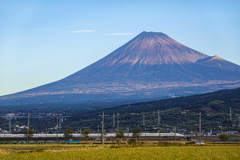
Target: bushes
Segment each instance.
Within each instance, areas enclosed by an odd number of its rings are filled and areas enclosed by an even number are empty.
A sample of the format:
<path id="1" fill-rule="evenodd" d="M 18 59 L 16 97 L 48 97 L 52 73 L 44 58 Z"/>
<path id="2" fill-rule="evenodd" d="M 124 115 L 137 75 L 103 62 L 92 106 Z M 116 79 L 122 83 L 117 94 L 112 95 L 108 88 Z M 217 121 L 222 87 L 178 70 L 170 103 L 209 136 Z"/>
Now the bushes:
<path id="1" fill-rule="evenodd" d="M 165 142 L 158 142 L 158 146 L 167 146 L 171 143 L 167 142 L 163 141 Z"/>
<path id="2" fill-rule="evenodd" d="M 189 141 L 191 142 L 186 142 L 187 145 L 190 145 L 195 144 L 195 141 Z"/>
<path id="3" fill-rule="evenodd" d="M 111 145 L 110 148 L 121 148 L 121 146 Z"/>
<path id="4" fill-rule="evenodd" d="M 128 144 L 132 146 L 136 146 L 136 142 L 137 143 L 135 139 L 130 139 L 128 142 Z"/>
<path id="5" fill-rule="evenodd" d="M 159 146 L 185 146 L 185 144 L 183 143 L 177 143 L 173 142 L 172 144 L 172 142 L 162 141 L 163 142 L 159 142 L 158 145 Z M 195 143 L 194 140 L 193 142 Z"/>
<path id="6" fill-rule="evenodd" d="M 39 152 L 43 152 L 45 150 L 42 148 L 37 148 L 36 151 Z"/>
<path id="7" fill-rule="evenodd" d="M 227 140 L 228 142 L 229 136 L 226 134 L 222 134 L 217 137 L 222 141 L 224 141 L 224 144 Z"/>

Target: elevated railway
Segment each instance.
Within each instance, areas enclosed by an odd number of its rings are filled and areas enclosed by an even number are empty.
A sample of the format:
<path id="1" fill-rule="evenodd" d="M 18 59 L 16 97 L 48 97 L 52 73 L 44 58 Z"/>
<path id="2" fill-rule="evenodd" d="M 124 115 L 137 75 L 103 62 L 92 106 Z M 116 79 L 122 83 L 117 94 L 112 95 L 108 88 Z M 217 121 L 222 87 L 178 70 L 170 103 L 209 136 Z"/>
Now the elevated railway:
<path id="1" fill-rule="evenodd" d="M 139 138 L 140 141 L 157 141 L 161 140 L 162 141 L 180 141 L 182 140 L 186 141 L 189 136 L 185 136 L 182 134 L 176 133 L 161 133 L 161 138 L 159 136 L 159 133 L 142 133 Z M 65 141 L 64 134 L 62 133 L 58 133 L 60 134 L 36 134 L 31 138 L 30 143 L 64 143 Z M 0 143 L 26 143 L 26 138 L 24 134 L 0 134 Z M 101 134 L 93 133 L 94 134 L 89 134 L 89 136 L 88 140 L 91 141 L 100 141 L 101 139 Z M 111 133 L 104 135 L 105 142 L 106 141 L 114 141 L 117 139 L 115 133 Z M 86 137 L 82 136 L 84 135 L 77 133 L 79 134 L 73 134 L 73 138 L 70 138 L 74 140 L 86 141 Z M 126 141 L 133 138 L 131 133 L 124 133 L 124 138 L 122 138 L 122 141 Z M 217 138 L 217 136 L 205 136 L 201 137 L 201 140 L 205 140 L 209 141 L 213 140 Z M 200 138 L 197 136 L 191 136 L 192 139 L 194 139 L 198 140 Z"/>

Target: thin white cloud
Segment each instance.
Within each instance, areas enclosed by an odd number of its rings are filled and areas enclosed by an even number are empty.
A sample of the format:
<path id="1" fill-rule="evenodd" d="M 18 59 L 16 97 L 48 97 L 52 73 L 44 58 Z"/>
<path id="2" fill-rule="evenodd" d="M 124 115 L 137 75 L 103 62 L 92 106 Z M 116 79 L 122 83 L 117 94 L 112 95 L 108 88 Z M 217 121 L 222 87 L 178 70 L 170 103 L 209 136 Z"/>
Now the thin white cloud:
<path id="1" fill-rule="evenodd" d="M 127 35 L 131 35 L 136 33 L 108 33 L 110 34 L 105 34 L 108 35 L 116 36 Z"/>
<path id="2" fill-rule="evenodd" d="M 74 31 L 70 31 L 70 33 L 83 33 L 96 32 L 93 30 L 78 30 Z"/>
<path id="3" fill-rule="evenodd" d="M 42 31 L 50 31 L 50 29 L 48 28 L 36 28 L 33 30 Z"/>

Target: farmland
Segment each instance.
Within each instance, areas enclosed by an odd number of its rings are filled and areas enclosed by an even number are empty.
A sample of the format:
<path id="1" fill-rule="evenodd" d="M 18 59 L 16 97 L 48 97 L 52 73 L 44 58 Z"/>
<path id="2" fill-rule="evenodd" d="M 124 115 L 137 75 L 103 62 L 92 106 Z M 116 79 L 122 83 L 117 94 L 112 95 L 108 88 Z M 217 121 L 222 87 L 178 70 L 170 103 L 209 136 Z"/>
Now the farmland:
<path id="1" fill-rule="evenodd" d="M 126 144 L 122 144 L 120 148 L 115 148 L 119 145 L 105 145 L 89 144 L 85 145 L 81 144 L 80 145 L 74 144 L 69 145 L 65 144 L 50 144 L 14 145 L 9 144 L 5 145 L 0 145 L 0 153 L 1 159 L 49 159 L 47 160 L 54 159 L 229 159 L 233 160 L 236 159 L 240 159 L 240 146 L 227 146 L 223 145 L 217 146 L 183 146 L 179 145 L 175 146 L 163 146 L 145 145 L 134 147 L 127 146 Z"/>

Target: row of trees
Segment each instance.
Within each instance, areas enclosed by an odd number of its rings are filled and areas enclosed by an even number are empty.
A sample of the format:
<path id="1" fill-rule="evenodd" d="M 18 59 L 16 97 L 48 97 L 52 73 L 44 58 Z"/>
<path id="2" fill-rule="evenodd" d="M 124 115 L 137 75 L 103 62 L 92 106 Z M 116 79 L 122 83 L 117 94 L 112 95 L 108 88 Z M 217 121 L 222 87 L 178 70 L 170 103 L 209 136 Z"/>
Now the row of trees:
<path id="1" fill-rule="evenodd" d="M 64 134 L 64 138 L 68 140 L 69 141 L 72 137 L 73 139 L 73 131 L 69 126 Z M 24 135 L 26 138 L 27 136 L 29 140 L 32 139 L 33 135 L 34 135 L 34 131 L 30 129 L 28 131 L 27 129 L 24 133 Z M 91 134 L 90 129 L 85 129 L 82 133 L 86 138 L 87 141 L 89 137 L 90 132 Z"/>
<path id="2" fill-rule="evenodd" d="M 138 143 L 141 135 L 142 128 L 138 126 L 133 132 L 132 138 L 133 137 L 138 139 Z M 68 140 L 69 141 L 72 137 L 73 139 L 73 131 L 69 126 L 64 134 L 64 138 Z M 24 132 L 26 138 L 28 136 L 29 141 L 33 136 L 34 134 L 34 131 L 30 129 L 29 130 Z M 229 137 L 229 136 L 225 134 L 222 134 L 218 136 L 218 139 L 225 142 L 226 141 L 228 141 Z M 85 129 L 82 133 L 85 138 L 86 136 L 86 143 L 87 143 L 89 136 L 90 132 L 91 133 L 90 129 Z M 119 138 L 121 140 L 124 136 L 124 134 L 123 130 L 118 130 L 120 131 L 116 133 L 116 138 Z M 105 135 L 108 133 L 104 132 L 104 136 Z"/>
<path id="3" fill-rule="evenodd" d="M 73 132 L 71 128 L 69 126 L 64 134 L 64 137 L 69 140 L 71 138 L 73 138 Z M 134 131 L 132 136 L 135 138 L 138 138 L 138 142 L 141 134 L 142 129 L 141 128 L 141 127 L 138 126 L 135 131 Z M 90 129 L 86 129 L 82 132 L 83 136 L 87 137 L 86 138 L 86 143 L 87 143 L 89 136 L 90 132 L 91 134 Z M 122 139 L 124 137 L 124 133 L 123 130 L 118 130 L 120 131 L 116 133 L 116 138 Z M 108 134 L 106 133 L 108 132 L 104 132 L 104 135 Z"/>
<path id="4" fill-rule="evenodd" d="M 70 138 L 73 138 L 73 131 L 69 126 L 64 134 L 64 138 L 68 140 L 68 142 Z M 90 132 L 91 133 L 90 129 L 85 129 L 82 133 L 86 138 L 86 143 L 87 143 L 89 136 Z"/>
<path id="5" fill-rule="evenodd" d="M 73 139 L 73 131 L 69 126 L 64 134 L 64 138 L 68 140 L 69 141 L 72 137 Z M 137 138 L 138 138 L 138 142 L 141 134 L 142 128 L 138 126 L 134 132 L 133 130 L 133 133 L 132 137 Z M 29 128 L 28 134 L 26 130 L 24 133 L 26 138 L 28 136 L 29 141 L 33 136 L 34 135 L 34 131 L 30 129 Z M 85 138 L 86 136 L 86 143 L 87 143 L 89 136 L 90 132 L 91 133 L 90 129 L 85 129 L 82 133 Z M 120 131 L 116 133 L 116 138 L 122 139 L 124 137 L 124 133 L 123 130 L 118 130 Z M 108 133 L 104 132 L 104 136 L 105 135 Z"/>

